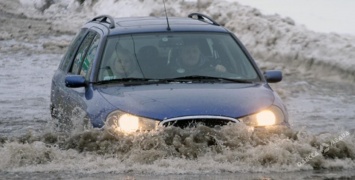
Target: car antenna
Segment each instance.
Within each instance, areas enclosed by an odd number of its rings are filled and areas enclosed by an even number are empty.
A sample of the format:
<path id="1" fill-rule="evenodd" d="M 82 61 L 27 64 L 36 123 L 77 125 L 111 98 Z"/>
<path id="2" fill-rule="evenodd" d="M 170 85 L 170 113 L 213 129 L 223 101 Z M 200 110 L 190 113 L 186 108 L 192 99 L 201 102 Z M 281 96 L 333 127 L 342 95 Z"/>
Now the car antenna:
<path id="1" fill-rule="evenodd" d="M 168 18 L 166 10 L 165 1 L 166 0 L 163 0 L 165 13 L 167 24 L 167 30 L 169 31 L 172 29 L 170 27 Z"/>

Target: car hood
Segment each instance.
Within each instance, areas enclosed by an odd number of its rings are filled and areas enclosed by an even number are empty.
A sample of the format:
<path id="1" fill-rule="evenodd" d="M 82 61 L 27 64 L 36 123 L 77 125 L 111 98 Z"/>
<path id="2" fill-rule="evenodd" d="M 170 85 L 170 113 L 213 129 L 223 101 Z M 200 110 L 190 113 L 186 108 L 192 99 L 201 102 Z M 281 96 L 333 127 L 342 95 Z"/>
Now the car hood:
<path id="1" fill-rule="evenodd" d="M 138 86 L 125 86 L 109 85 L 101 86 L 98 90 L 105 99 L 117 109 L 136 115 L 153 119 L 161 120 L 178 117 L 187 116 L 207 115 L 216 116 L 222 116 L 236 118 L 251 114 L 269 106 L 274 102 L 274 92 L 265 84 L 199 84 L 177 83 L 175 84 L 142 85 Z"/>

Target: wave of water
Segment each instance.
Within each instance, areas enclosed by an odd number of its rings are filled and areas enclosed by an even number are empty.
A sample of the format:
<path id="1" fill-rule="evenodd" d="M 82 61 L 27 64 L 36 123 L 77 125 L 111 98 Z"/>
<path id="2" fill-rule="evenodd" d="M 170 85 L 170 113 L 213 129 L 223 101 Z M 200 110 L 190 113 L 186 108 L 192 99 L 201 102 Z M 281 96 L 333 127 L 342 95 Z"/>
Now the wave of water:
<path id="1" fill-rule="evenodd" d="M 310 135 L 305 132 L 281 131 L 277 129 L 265 132 L 251 132 L 248 128 L 238 125 L 228 125 L 216 129 L 204 126 L 188 129 L 182 129 L 174 127 L 163 128 L 156 131 L 134 134 L 117 133 L 113 134 L 105 130 L 88 130 L 78 133 L 68 134 L 48 132 L 41 134 L 33 132 L 20 137 L 0 138 L 0 155 L 3 159 L 0 163 L 0 169 L 12 172 L 21 171 L 19 172 L 63 171 L 89 173 L 103 173 L 107 172 L 120 173 L 155 174 L 202 174 L 206 173 L 219 174 L 227 173 L 274 172 L 289 172 L 309 170 L 343 170 L 355 168 L 355 136 L 346 131 L 336 135 L 330 134 Z"/>

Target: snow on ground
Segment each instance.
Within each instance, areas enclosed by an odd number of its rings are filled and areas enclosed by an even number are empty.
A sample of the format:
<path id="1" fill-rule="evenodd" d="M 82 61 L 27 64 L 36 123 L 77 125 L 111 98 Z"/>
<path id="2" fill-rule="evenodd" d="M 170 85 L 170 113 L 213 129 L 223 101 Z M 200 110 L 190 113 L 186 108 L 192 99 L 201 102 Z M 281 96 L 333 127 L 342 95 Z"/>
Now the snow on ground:
<path id="1" fill-rule="evenodd" d="M 330 7 L 336 7 L 329 0 L 325 2 L 317 0 L 309 1 L 300 1 L 291 4 L 290 1 L 281 2 L 276 0 L 262 1 L 248 1 L 238 0 L 240 2 L 259 7 L 263 7 L 263 11 L 250 7 L 242 6 L 234 0 L 227 0 L 232 2 L 206 0 L 208 1 L 199 1 L 199 4 L 191 0 L 184 3 L 184 0 L 177 1 L 167 1 L 166 6 L 169 15 L 186 16 L 188 13 L 198 11 L 207 14 L 223 25 L 224 25 L 238 35 L 261 66 L 268 65 L 267 61 L 276 62 L 281 62 L 292 65 L 296 70 L 306 74 L 311 71 L 313 76 L 320 78 L 325 77 L 329 80 L 336 81 L 343 80 L 355 82 L 355 36 L 340 35 L 335 33 L 318 33 L 308 29 L 301 24 L 286 16 L 291 16 L 305 21 L 309 16 L 310 22 L 312 18 L 320 22 Z M 164 7 L 160 0 L 152 0 L 138 1 L 124 0 L 116 1 L 112 0 L 100 1 L 85 1 L 80 5 L 79 1 L 73 0 L 57 0 L 51 5 L 45 4 L 51 1 L 31 1 L 21 0 L 22 6 L 22 13 L 30 17 L 45 18 L 57 25 L 53 28 L 65 28 L 70 31 L 76 32 L 79 26 L 83 23 L 98 15 L 107 14 L 118 17 L 127 16 L 164 15 Z M 261 12 L 280 12 L 281 7 L 287 7 L 283 9 L 295 9 L 287 11 L 282 17 L 279 15 L 270 13 L 265 15 Z M 346 9 L 340 13 L 334 13 L 334 18 L 342 16 L 348 16 Z M 324 9 L 314 8 L 315 12 L 311 11 L 305 7 L 305 3 L 311 5 L 310 7 L 317 7 L 324 6 Z M 316 28 L 334 31 L 324 27 L 319 22 Z M 344 7 L 350 6 L 349 1 L 341 0 Z M 308 16 L 298 18 L 295 14 L 307 15 Z M 300 12 L 295 10 L 307 11 L 309 14 Z M 285 72 L 294 71 L 285 69 Z M 62 26 L 63 22 L 67 25 Z M 312 13 L 318 14 L 312 16 Z"/>
<path id="2" fill-rule="evenodd" d="M 238 2 L 244 5 L 248 5 L 256 8 L 260 10 L 264 14 L 278 14 L 283 17 L 289 17 L 295 20 L 299 25 L 303 25 L 309 29 L 317 32 L 347 34 L 355 36 L 355 12 L 353 9 L 355 6 L 355 1 L 349 0 L 226 0 L 232 2 Z"/>

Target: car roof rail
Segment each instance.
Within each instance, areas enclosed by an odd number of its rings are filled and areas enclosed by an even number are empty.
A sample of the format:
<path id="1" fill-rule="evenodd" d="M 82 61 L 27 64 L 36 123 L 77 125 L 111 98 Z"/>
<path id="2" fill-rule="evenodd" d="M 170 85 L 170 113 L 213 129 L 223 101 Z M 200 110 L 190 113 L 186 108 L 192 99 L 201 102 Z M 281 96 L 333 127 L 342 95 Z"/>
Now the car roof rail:
<path id="1" fill-rule="evenodd" d="M 110 29 L 115 28 L 115 22 L 113 18 L 114 17 L 112 17 L 108 15 L 102 15 L 98 16 L 92 19 L 91 21 L 95 21 L 101 23 L 101 22 L 105 22 L 109 24 L 110 24 L 109 27 Z M 107 20 L 107 19 L 110 21 L 109 23 Z"/>
<path id="2" fill-rule="evenodd" d="M 211 18 L 209 16 L 199 13 L 191 13 L 187 16 L 190 18 L 199 20 L 205 22 L 218 26 L 220 26 L 220 24 L 219 24 Z"/>

